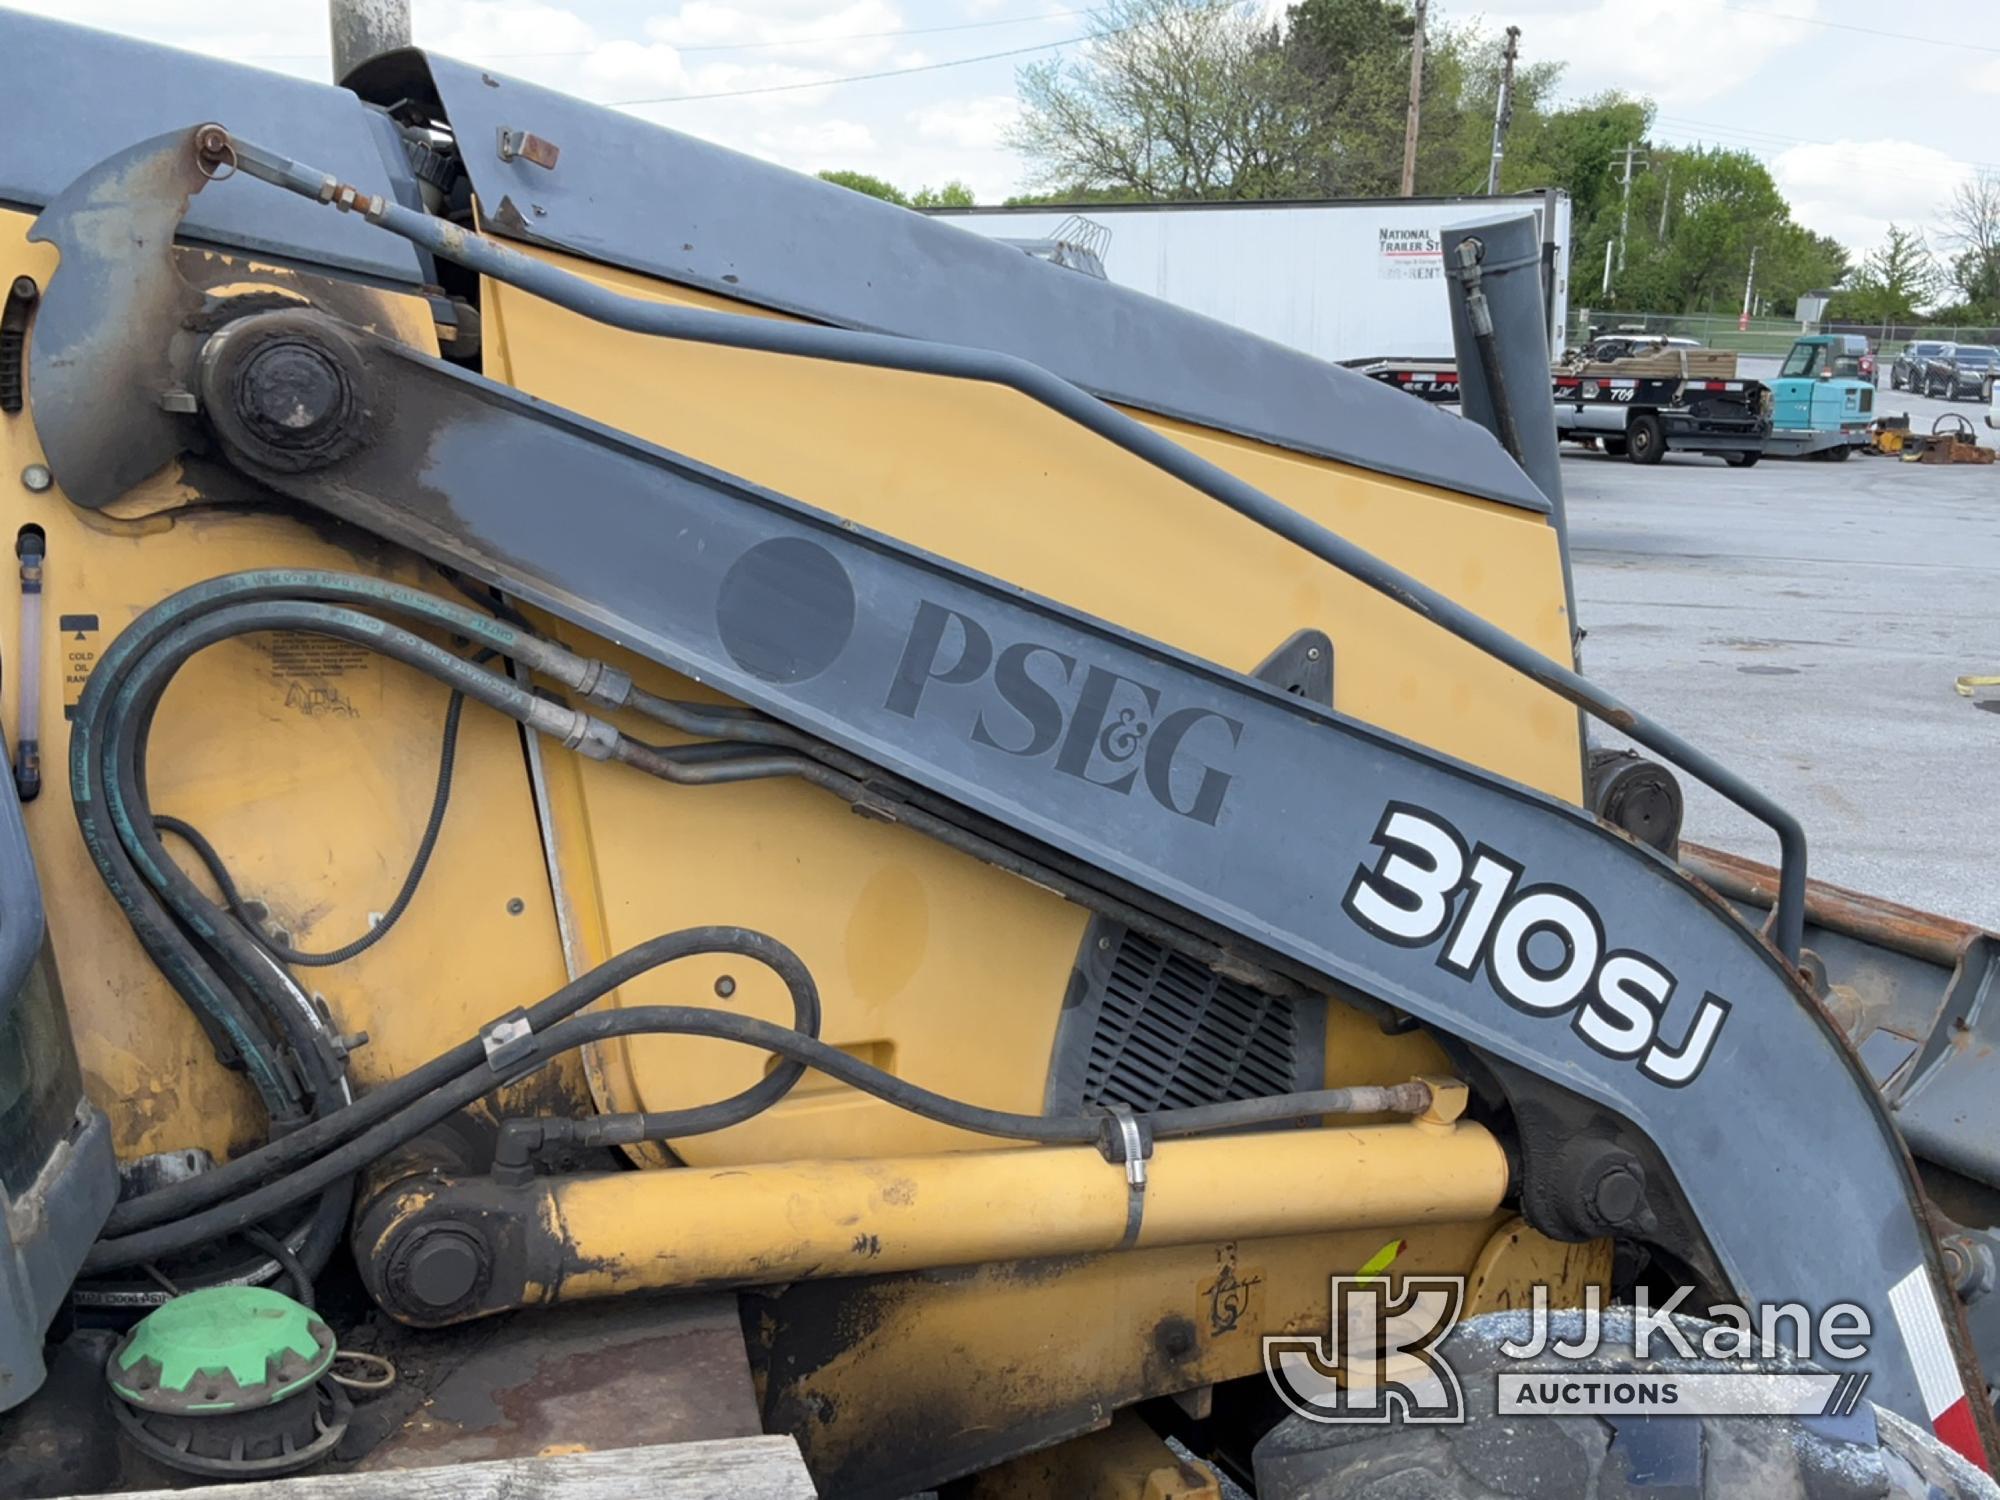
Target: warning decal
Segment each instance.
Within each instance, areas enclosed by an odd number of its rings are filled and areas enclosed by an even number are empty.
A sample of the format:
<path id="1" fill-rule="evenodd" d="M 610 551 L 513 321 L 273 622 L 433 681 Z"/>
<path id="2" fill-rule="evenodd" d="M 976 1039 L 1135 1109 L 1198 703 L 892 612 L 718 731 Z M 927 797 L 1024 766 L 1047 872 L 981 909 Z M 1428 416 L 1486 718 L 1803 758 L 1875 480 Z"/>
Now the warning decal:
<path id="1" fill-rule="evenodd" d="M 99 617 L 95 614 L 66 614 L 59 617 L 58 630 L 61 645 L 64 715 L 66 720 L 71 719 L 99 654 Z"/>
<path id="2" fill-rule="evenodd" d="M 328 717 L 351 718 L 360 716 L 351 687 L 342 680 L 372 672 L 372 652 L 358 643 L 302 632 L 273 632 L 270 651 L 273 679 L 283 687 L 285 707 L 307 718 Z"/>

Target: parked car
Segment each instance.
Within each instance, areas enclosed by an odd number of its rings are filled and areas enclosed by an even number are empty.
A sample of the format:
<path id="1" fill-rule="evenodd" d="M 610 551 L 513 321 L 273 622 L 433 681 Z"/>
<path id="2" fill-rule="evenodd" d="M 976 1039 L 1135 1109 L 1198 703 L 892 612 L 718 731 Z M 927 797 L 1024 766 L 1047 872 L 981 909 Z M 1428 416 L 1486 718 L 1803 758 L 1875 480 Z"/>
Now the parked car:
<path id="1" fill-rule="evenodd" d="M 1591 339 L 1585 350 L 1585 357 L 1592 362 L 1603 362 L 1643 355 L 1663 350 L 1695 350 L 1704 347 L 1698 340 L 1682 337 L 1648 334 L 1641 332 L 1620 332 Z"/>
<path id="2" fill-rule="evenodd" d="M 1947 343 L 1941 350 L 1924 361 L 1918 373 L 1918 390 L 1922 395 L 1955 401 L 1965 396 L 1991 402 L 1996 377 L 2000 372 L 2000 350 L 1993 346 Z"/>
<path id="3" fill-rule="evenodd" d="M 1877 371 L 1875 355 L 1864 335 L 1848 333 L 1828 335 L 1829 341 L 1830 369 L 1836 377 L 1861 380 L 1871 385 L 1877 384 Z"/>
<path id="4" fill-rule="evenodd" d="M 1945 341 L 1911 341 L 1896 357 L 1891 366 L 1890 379 L 1892 390 L 1917 390 L 1919 385 L 1919 371 L 1924 361 L 1937 354 L 1947 347 Z"/>

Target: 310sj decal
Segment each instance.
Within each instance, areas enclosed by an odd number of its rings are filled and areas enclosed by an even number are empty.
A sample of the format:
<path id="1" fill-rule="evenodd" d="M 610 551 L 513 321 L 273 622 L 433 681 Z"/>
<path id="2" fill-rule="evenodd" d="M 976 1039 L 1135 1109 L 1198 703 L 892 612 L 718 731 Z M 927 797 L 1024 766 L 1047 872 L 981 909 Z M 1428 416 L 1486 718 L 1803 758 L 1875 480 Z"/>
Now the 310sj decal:
<path id="1" fill-rule="evenodd" d="M 1358 867 L 1341 905 L 1361 927 L 1384 941 L 1413 950 L 1440 943 L 1436 964 L 1468 983 L 1482 974 L 1500 999 L 1521 1012 L 1554 1019 L 1565 1015 L 1584 1042 L 1606 1057 L 1636 1061 L 1641 1074 L 1666 1087 L 1683 1087 L 1695 1080 L 1712 1053 L 1730 1010 L 1729 1001 L 1707 991 L 1677 1046 L 1662 1038 L 1662 1024 L 1679 981 L 1665 963 L 1633 947 L 1610 948 L 1600 914 L 1583 894 L 1552 881 L 1523 885 L 1524 866 L 1484 843 L 1470 847 L 1459 831 L 1439 815 L 1407 803 L 1390 803 L 1372 836 L 1376 860 Z"/>

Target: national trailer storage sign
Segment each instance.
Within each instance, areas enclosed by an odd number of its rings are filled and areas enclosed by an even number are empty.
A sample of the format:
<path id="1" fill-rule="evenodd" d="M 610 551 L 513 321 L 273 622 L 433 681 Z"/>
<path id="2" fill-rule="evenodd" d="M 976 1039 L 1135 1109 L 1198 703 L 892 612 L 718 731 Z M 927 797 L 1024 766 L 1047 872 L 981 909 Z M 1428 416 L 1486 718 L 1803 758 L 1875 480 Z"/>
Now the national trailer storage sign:
<path id="1" fill-rule="evenodd" d="M 1570 206 L 1567 194 L 1551 192 L 1492 198 L 1427 198 L 1294 202 L 1082 205 L 1072 208 L 938 210 L 930 216 L 1045 257 L 1065 233 L 1091 239 L 1108 280 L 1330 361 L 1449 360 L 1453 354 L 1443 252 L 1451 227 L 1514 212 L 1535 216 L 1554 275 L 1550 312 L 1557 348 L 1566 316 Z"/>
<path id="2" fill-rule="evenodd" d="M 1434 228 L 1384 226 L 1379 229 L 1376 274 L 1379 279 L 1406 281 L 1442 281 L 1442 233 Z M 1385 350 L 1385 354 L 1405 352 Z"/>

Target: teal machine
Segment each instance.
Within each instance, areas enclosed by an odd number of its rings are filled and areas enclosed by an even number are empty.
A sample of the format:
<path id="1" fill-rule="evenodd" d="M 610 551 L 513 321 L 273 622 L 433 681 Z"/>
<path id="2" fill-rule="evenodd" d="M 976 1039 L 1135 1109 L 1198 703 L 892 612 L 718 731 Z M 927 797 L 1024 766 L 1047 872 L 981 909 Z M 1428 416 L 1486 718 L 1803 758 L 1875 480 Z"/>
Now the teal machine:
<path id="1" fill-rule="evenodd" d="M 1764 449 L 1767 455 L 1779 457 L 1810 457 L 1839 461 L 1867 443 L 1875 393 L 1873 385 L 1842 370 L 1843 340 L 1840 335 L 1811 335 L 1798 338 L 1775 379 L 1768 382 L 1773 396 L 1772 427 Z"/>

